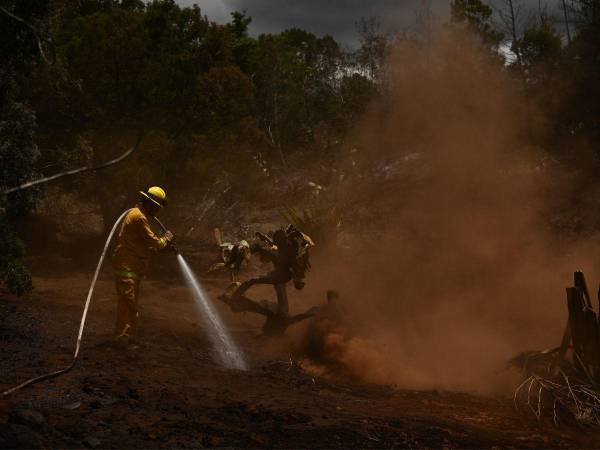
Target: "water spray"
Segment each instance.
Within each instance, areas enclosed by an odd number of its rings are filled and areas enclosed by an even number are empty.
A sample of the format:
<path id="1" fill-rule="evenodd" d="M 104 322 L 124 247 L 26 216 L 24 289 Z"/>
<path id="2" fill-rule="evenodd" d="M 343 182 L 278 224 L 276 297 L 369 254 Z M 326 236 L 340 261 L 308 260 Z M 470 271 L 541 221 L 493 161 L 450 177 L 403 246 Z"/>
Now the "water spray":
<path id="1" fill-rule="evenodd" d="M 241 352 L 227 330 L 218 313 L 213 306 L 210 298 L 193 272 L 177 248 L 172 246 L 177 256 L 177 260 L 187 285 L 203 318 L 208 330 L 208 334 L 216 350 L 223 365 L 228 368 L 242 370 L 247 370 L 247 366 Z M 167 231 L 166 227 L 155 217 L 154 219 L 165 232 Z"/>
<path id="2" fill-rule="evenodd" d="M 206 323 L 210 328 L 209 336 L 214 346 L 218 353 L 222 363 L 228 368 L 242 370 L 247 370 L 247 366 L 239 349 L 232 339 L 219 316 L 217 312 L 213 307 L 209 297 L 190 268 L 181 254 L 177 254 L 177 259 L 189 289 L 193 292 L 194 299 Z"/>

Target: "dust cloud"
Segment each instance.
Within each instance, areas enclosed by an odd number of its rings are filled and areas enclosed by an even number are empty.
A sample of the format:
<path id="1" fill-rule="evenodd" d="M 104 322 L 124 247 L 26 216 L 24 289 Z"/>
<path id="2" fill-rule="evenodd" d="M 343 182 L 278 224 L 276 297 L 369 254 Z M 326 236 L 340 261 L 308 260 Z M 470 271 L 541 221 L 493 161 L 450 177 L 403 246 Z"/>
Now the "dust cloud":
<path id="1" fill-rule="evenodd" d="M 340 322 L 327 320 L 301 331 L 314 352 L 318 349 L 314 370 L 341 372 L 363 381 L 398 385 L 404 388 L 440 388 L 492 393 L 502 391 L 510 384 L 503 370 L 508 359 L 525 350 L 550 348 L 559 345 L 566 319 L 564 288 L 572 283 L 572 271 L 585 269 L 592 292 L 596 283 L 597 239 L 589 236 L 584 243 L 560 238 L 550 223 L 569 176 L 540 149 L 530 145 L 532 135 L 543 133 L 543 111 L 537 111 L 526 98 L 521 85 L 467 37 L 441 32 L 427 49 L 410 43 L 400 44 L 389 58 L 384 76 L 390 92 L 373 105 L 354 134 L 353 147 L 346 154 L 347 171 L 355 170 L 352 180 L 339 186 L 339 198 L 344 200 L 347 219 L 364 218 L 353 230 L 348 250 L 339 250 L 320 257 L 309 280 L 315 293 L 331 287 L 340 290 L 344 317 Z"/>

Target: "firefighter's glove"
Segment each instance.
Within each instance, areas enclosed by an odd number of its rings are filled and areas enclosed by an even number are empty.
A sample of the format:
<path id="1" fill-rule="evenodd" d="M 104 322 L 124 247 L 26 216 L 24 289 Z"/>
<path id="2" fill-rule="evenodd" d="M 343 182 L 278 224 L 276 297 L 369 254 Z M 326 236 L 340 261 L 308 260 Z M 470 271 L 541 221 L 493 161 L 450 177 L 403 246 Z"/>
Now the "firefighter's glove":
<path id="1" fill-rule="evenodd" d="M 165 233 L 164 238 L 166 239 L 167 243 L 167 248 L 174 253 L 177 254 L 179 253 L 177 246 L 175 244 L 174 240 L 174 236 L 172 232 L 167 230 Z"/>

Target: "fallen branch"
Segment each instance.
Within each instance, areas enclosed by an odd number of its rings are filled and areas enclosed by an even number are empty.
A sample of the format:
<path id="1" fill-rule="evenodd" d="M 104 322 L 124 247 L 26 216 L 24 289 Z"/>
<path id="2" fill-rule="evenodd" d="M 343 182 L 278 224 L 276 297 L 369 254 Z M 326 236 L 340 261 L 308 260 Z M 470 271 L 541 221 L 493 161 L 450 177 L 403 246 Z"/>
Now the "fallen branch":
<path id="1" fill-rule="evenodd" d="M 559 421 L 559 411 L 556 405 L 560 406 L 562 411 L 577 421 L 592 425 L 600 425 L 600 399 L 595 391 L 588 385 L 571 382 L 567 376 L 563 374 L 564 378 L 564 383 L 558 383 L 550 379 L 536 375 L 532 375 L 525 380 L 515 391 L 514 397 L 515 401 L 515 406 L 519 409 L 519 404 L 523 403 L 533 410 L 534 414 L 539 421 L 544 410 L 543 401 L 544 396 L 551 399 L 553 420 L 556 425 Z M 534 409 L 531 403 L 531 394 L 533 390 L 537 391 L 537 407 Z M 525 385 L 529 385 L 526 397 L 519 401 L 522 396 L 521 393 Z"/>
<path id="2" fill-rule="evenodd" d="M 54 45 L 51 39 L 42 37 L 42 36 L 38 29 L 23 19 L 17 16 L 4 8 L 5 7 L 0 6 L 0 11 L 7 15 L 7 16 L 20 23 L 31 30 L 37 40 L 38 47 L 40 54 L 42 58 L 47 64 L 52 65 L 56 64 L 56 54 Z M 43 43 L 48 44 L 51 52 L 51 58 L 47 57 L 43 47 Z"/>
<path id="3" fill-rule="evenodd" d="M 27 182 L 20 185 L 1 192 L 0 195 L 5 195 L 41 184 L 56 180 L 68 176 L 86 172 L 99 170 L 116 164 L 124 160 L 137 150 L 143 138 L 143 134 L 139 136 L 139 137 L 135 145 L 118 157 L 102 164 L 93 166 L 87 166 L 63 172 L 37 180 Z"/>

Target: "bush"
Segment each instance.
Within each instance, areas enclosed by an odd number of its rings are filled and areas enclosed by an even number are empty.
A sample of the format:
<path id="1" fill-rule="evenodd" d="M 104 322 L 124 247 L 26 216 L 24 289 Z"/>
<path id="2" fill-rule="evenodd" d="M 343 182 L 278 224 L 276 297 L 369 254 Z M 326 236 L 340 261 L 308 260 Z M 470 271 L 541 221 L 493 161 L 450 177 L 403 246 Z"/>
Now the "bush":
<path id="1" fill-rule="evenodd" d="M 6 219 L 2 217 L 0 220 L 0 280 L 7 288 L 10 292 L 18 295 L 22 295 L 32 290 L 32 282 L 31 277 L 24 265 L 22 261 L 24 250 L 23 244 L 14 232 Z"/>

